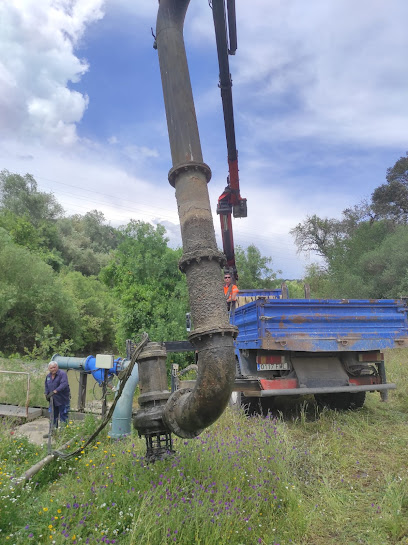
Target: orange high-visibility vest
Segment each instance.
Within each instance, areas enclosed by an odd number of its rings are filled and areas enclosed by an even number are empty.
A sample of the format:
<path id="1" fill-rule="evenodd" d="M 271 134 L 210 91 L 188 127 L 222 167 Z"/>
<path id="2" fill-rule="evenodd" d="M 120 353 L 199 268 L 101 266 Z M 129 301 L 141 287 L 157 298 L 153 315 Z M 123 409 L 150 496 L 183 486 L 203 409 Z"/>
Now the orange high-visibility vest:
<path id="1" fill-rule="evenodd" d="M 233 295 L 237 296 L 239 292 L 239 290 L 235 284 L 233 284 L 229 286 L 225 286 L 224 284 L 224 293 L 227 298 L 227 295 L 229 289 L 230 289 L 227 300 L 227 302 L 231 302 L 231 296 Z"/>

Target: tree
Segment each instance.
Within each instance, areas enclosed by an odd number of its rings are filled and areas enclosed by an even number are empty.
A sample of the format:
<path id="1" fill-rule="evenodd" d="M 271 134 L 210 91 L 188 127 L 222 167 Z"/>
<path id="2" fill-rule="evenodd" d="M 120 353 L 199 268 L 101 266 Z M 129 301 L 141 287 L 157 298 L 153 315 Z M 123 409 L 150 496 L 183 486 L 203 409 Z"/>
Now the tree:
<path id="1" fill-rule="evenodd" d="M 404 259 L 407 253 L 408 193 L 408 152 L 405 157 L 401 157 L 392 168 L 387 169 L 386 183 L 375 189 L 370 202 L 364 202 L 343 211 L 341 220 L 322 218 L 315 216 L 309 217 L 291 231 L 294 236 L 299 251 L 314 251 L 324 258 L 325 264 L 324 271 L 319 265 L 309 269 L 306 280 L 312 285 L 312 293 L 321 296 L 364 298 L 395 297 L 403 294 L 408 284 L 408 260 Z"/>
<path id="2" fill-rule="evenodd" d="M 154 341 L 185 339 L 185 314 L 188 310 L 188 301 L 186 280 L 178 268 L 178 262 L 181 256 L 181 250 L 174 250 L 168 247 L 164 227 L 160 225 L 154 227 L 147 223 L 133 220 L 121 230 L 122 240 L 114 254 L 114 259 L 101 272 L 101 278 L 116 296 L 119 308 L 117 315 L 118 332 L 116 344 L 124 346 L 126 338 L 133 338 L 146 330 Z"/>
<path id="3" fill-rule="evenodd" d="M 312 296 L 342 298 L 373 298 L 396 297 L 403 291 L 401 283 L 406 273 L 408 265 L 408 226 L 399 226 L 393 229 L 387 220 L 372 222 L 363 222 L 359 224 L 352 234 L 333 247 L 330 257 L 324 269 L 315 264 L 308 268 L 305 280 L 310 284 Z"/>
<path id="4" fill-rule="evenodd" d="M 41 222 L 45 220 L 54 220 L 62 215 L 63 209 L 56 200 L 53 194 L 49 193 L 39 192 L 37 188 L 37 183 L 31 173 L 24 176 L 17 174 L 13 174 L 6 170 L 0 171 L 0 209 L 5 209 L 15 213 L 16 215 L 28 217 L 33 224 L 37 226 Z"/>
<path id="5" fill-rule="evenodd" d="M 315 252 L 328 260 L 333 247 L 344 237 L 344 227 L 341 221 L 335 219 L 323 218 L 314 215 L 308 216 L 304 222 L 299 224 L 289 232 L 294 236 L 299 252 Z"/>
<path id="6" fill-rule="evenodd" d="M 115 343 L 115 318 L 118 310 L 113 297 L 106 286 L 95 276 L 85 276 L 77 271 L 65 271 L 60 275 L 61 281 L 66 291 L 71 297 L 79 314 L 79 330 L 76 341 L 76 348 L 91 354 L 108 349 L 112 351 Z"/>
<path id="7" fill-rule="evenodd" d="M 309 285 L 312 298 L 328 298 L 333 297 L 332 286 L 330 281 L 331 279 L 327 269 L 316 263 L 313 263 L 306 267 L 306 273 L 303 281 Z"/>
<path id="8" fill-rule="evenodd" d="M 6 352 L 16 351 L 23 353 L 25 348 L 32 350 L 36 340 L 36 335 L 41 334 L 46 326 L 52 326 L 55 334 L 61 336 L 61 340 L 74 339 L 74 347 L 79 335 L 79 316 L 73 300 L 65 291 L 53 269 L 27 249 L 14 243 L 9 235 L 4 229 L 0 228 L 0 349 Z"/>
<path id="9" fill-rule="evenodd" d="M 106 266 L 110 259 L 110 252 L 118 245 L 121 235 L 119 231 L 109 225 L 106 225 L 103 213 L 96 210 L 94 210 L 85 214 L 84 216 L 76 215 L 58 220 L 57 225 L 60 241 L 58 248 L 65 264 L 72 270 L 78 271 L 87 276 L 94 275 L 98 275 L 102 268 Z"/>
<path id="10" fill-rule="evenodd" d="M 281 271 L 274 271 L 270 266 L 272 263 L 272 258 L 262 256 L 258 248 L 254 245 L 250 245 L 245 249 L 237 245 L 235 250 L 236 264 L 239 275 L 239 287 L 242 289 L 271 289 L 278 286 L 277 276 Z"/>
<path id="11" fill-rule="evenodd" d="M 375 189 L 372 195 L 372 205 L 375 212 L 382 218 L 389 218 L 398 223 L 402 223 L 406 224 L 408 221 L 408 151 L 405 156 L 396 161 L 393 167 L 388 168 L 386 176 L 387 183 L 380 186 Z"/>
<path id="12" fill-rule="evenodd" d="M 3 170 L 0 174 L 0 226 L 7 230 L 15 243 L 28 248 L 57 271 L 61 269 L 63 262 L 61 255 L 58 250 L 59 242 L 59 236 L 55 225 L 56 219 L 62 215 L 63 210 L 52 194 L 38 192 L 36 180 L 29 174 L 22 176 Z"/>

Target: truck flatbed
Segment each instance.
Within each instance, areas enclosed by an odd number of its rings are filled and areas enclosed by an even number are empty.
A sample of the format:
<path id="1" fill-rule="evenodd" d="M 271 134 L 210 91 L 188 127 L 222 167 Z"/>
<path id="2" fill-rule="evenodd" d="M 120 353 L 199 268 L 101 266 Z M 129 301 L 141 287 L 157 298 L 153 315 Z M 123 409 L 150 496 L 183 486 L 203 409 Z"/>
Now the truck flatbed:
<path id="1" fill-rule="evenodd" d="M 252 349 L 319 352 L 369 351 L 408 346 L 408 328 L 406 306 L 402 300 L 363 300 L 283 299 L 260 298 L 235 309 L 231 322 L 239 328 L 236 344 L 239 349 Z"/>

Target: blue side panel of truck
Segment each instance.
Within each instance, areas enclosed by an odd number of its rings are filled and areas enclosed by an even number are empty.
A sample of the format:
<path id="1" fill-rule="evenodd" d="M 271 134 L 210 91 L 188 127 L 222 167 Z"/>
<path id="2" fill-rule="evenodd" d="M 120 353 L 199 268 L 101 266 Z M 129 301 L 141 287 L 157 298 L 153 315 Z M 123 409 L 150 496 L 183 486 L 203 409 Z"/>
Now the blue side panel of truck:
<path id="1" fill-rule="evenodd" d="M 402 300 L 335 300 L 301 299 L 275 299 L 261 298 L 235 309 L 231 317 L 232 323 L 238 327 L 239 333 L 235 344 L 238 350 L 253 349 L 316 352 L 337 352 L 378 350 L 408 346 L 408 336 L 407 309 Z"/>

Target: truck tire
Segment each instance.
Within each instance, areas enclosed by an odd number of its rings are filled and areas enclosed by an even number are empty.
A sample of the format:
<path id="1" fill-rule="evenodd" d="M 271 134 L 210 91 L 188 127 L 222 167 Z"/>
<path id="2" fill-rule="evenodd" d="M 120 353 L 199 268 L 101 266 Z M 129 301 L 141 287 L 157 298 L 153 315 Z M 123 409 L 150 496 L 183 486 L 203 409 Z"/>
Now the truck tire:
<path id="1" fill-rule="evenodd" d="M 317 405 L 321 407 L 326 407 L 333 410 L 354 410 L 363 407 L 365 401 L 366 391 L 351 393 L 345 392 L 341 392 L 330 394 L 316 394 L 314 395 Z"/>
<path id="2" fill-rule="evenodd" d="M 351 400 L 351 405 L 350 409 L 358 409 L 363 407 L 365 402 L 366 394 L 365 390 L 361 392 L 359 392 L 352 394 L 350 394 Z"/>

